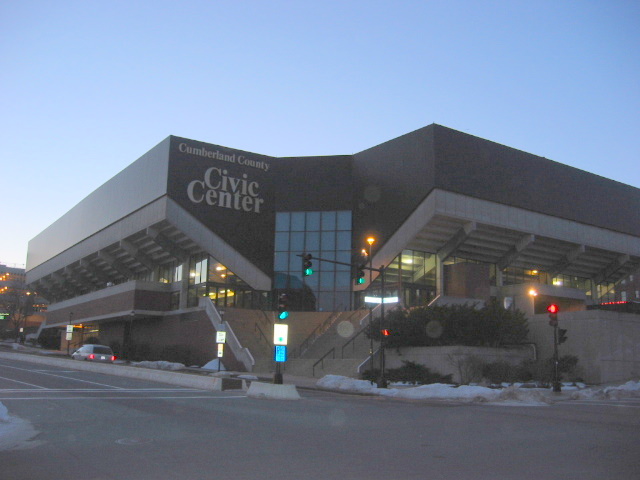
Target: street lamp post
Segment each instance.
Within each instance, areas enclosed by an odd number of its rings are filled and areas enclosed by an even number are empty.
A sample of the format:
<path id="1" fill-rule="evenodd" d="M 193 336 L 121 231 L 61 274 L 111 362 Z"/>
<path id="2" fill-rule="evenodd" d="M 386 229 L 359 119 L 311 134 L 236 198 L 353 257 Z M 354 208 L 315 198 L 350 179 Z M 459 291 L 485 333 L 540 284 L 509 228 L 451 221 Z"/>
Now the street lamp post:
<path id="1" fill-rule="evenodd" d="M 370 304 L 369 309 L 369 320 L 370 354 L 370 370 L 373 378 L 374 365 L 373 350 L 373 337 L 372 322 L 373 308 Z M 366 240 L 369 246 L 369 264 L 370 268 L 369 273 L 369 288 L 373 292 L 371 285 L 372 281 L 372 246 L 375 241 L 375 237 L 369 236 Z M 370 381 L 373 383 L 373 380 Z"/>
<path id="2" fill-rule="evenodd" d="M 380 349 L 381 353 L 380 366 L 380 377 L 377 384 L 378 388 L 387 388 L 387 383 L 385 375 L 385 336 L 383 333 L 384 327 L 385 313 L 385 309 L 384 305 L 385 301 L 385 277 L 384 266 L 381 266 L 379 272 L 380 270 L 381 286 L 381 301 L 380 324 Z"/>

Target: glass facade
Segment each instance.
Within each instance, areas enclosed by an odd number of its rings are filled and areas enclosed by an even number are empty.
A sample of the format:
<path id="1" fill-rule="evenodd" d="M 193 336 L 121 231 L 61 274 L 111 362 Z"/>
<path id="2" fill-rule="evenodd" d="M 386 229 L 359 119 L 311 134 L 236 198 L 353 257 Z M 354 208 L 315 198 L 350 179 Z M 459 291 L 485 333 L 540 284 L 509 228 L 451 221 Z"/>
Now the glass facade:
<path id="1" fill-rule="evenodd" d="M 351 238 L 352 220 L 351 211 L 310 211 L 306 212 L 280 212 L 276 214 L 275 250 L 274 259 L 274 289 L 280 291 L 301 291 L 303 297 L 300 302 L 301 310 L 338 311 L 351 309 L 351 269 L 349 265 L 339 265 L 327 262 L 312 261 L 314 273 L 309 276 L 303 276 L 301 254 L 308 253 L 315 257 L 351 264 Z"/>
<path id="2" fill-rule="evenodd" d="M 410 250 L 404 250 L 385 268 L 385 297 L 398 297 L 403 306 L 408 307 L 426 305 L 436 297 L 437 285 L 436 257 L 432 253 Z M 567 275 L 558 275 L 552 276 L 543 271 L 514 267 L 508 267 L 502 271 L 502 285 L 510 285 L 532 283 L 536 283 L 560 286 L 580 290 L 596 302 L 602 302 L 617 299 L 615 285 L 605 283 L 594 287 L 591 279 Z M 450 257 L 443 262 L 443 270 L 445 294 L 447 296 L 448 274 L 448 267 L 462 263 L 467 263 L 485 266 L 486 286 L 496 287 L 497 283 L 496 273 L 497 269 L 495 264 L 486 264 L 473 260 L 457 257 Z M 356 308 L 364 306 L 364 296 L 381 296 L 381 281 L 378 277 L 366 291 L 357 293 L 354 304 Z"/>
<path id="3" fill-rule="evenodd" d="M 191 257 L 189 263 L 189 280 L 187 305 L 190 307 L 197 306 L 199 297 L 208 296 L 217 307 L 253 308 L 264 308 L 267 304 L 268 296 L 267 292 L 258 292 L 252 289 L 248 285 L 221 263 L 207 254 L 203 253 Z"/>

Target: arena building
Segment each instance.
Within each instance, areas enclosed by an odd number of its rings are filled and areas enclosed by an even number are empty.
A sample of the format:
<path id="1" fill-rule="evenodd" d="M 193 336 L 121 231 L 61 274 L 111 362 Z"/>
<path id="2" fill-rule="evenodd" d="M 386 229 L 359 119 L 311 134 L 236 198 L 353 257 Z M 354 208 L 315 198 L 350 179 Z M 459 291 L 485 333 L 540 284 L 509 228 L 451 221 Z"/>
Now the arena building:
<path id="1" fill-rule="evenodd" d="M 26 281 L 50 302 L 45 326 L 89 325 L 101 339 L 128 344 L 134 335 L 157 345 L 181 344 L 201 363 L 214 355 L 212 338 L 217 325 L 223 325 L 220 309 L 260 310 L 268 320 L 281 293 L 287 293 L 291 311 L 339 312 L 363 308 L 365 296 L 381 297 L 381 279 L 378 271 L 366 270 L 364 284 L 354 283 L 359 264 L 385 271 L 385 297 L 397 297 L 399 304 L 407 307 L 432 303 L 483 302 L 496 297 L 508 307 L 524 309 L 532 318 L 554 300 L 565 312 L 578 311 L 615 299 L 616 285 L 640 269 L 640 190 L 636 188 L 474 136 L 433 124 L 353 155 L 281 158 L 170 136 L 92 193 L 29 243 Z M 312 254 L 314 275 L 302 274 L 302 253 Z M 250 366 L 241 358 L 239 341 L 233 360 Z"/>

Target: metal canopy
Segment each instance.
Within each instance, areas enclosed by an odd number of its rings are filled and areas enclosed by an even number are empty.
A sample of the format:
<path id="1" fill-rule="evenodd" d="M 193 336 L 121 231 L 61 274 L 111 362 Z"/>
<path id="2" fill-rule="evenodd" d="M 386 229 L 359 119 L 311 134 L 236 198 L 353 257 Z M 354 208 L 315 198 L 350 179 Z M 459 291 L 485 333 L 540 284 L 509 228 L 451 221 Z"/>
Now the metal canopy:
<path id="1" fill-rule="evenodd" d="M 430 218 L 406 245 L 406 249 L 437 253 L 446 250 L 446 258 L 460 257 L 486 263 L 496 264 L 499 268 L 516 267 L 527 269 L 535 269 L 556 275 L 561 274 L 593 279 L 597 283 L 617 281 L 640 268 L 640 257 L 623 254 L 619 252 L 590 246 L 587 241 L 581 244 L 547 237 L 522 231 L 492 225 L 473 220 L 437 214 Z"/>
<path id="2" fill-rule="evenodd" d="M 145 228 L 122 240 L 114 243 L 75 261 L 57 271 L 38 279 L 30 285 L 45 298 L 73 297 L 133 278 L 143 276 L 153 269 L 164 264 L 175 262 L 182 262 L 190 255 L 201 251 L 200 247 L 181 231 L 166 221 L 162 221 L 151 228 Z"/>

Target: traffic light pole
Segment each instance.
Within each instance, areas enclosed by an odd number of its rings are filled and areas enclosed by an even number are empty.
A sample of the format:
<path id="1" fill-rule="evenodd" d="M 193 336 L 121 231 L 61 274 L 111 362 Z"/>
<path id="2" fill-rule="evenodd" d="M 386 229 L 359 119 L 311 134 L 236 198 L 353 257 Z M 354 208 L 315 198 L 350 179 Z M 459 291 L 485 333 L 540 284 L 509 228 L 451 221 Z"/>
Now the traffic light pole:
<path id="1" fill-rule="evenodd" d="M 547 311 L 549 312 L 549 325 L 553 327 L 553 340 L 554 348 L 553 361 L 554 365 L 553 380 L 553 392 L 560 393 L 561 389 L 559 373 L 559 363 L 558 346 L 559 342 L 558 335 L 558 313 L 560 309 L 557 304 L 552 304 L 547 307 Z"/>
<path id="2" fill-rule="evenodd" d="M 558 342 L 558 326 L 557 324 L 553 326 L 554 332 L 554 355 L 553 359 L 554 363 L 554 371 L 553 388 L 553 392 L 560 393 L 561 391 L 561 387 L 559 375 L 559 365 Z"/>
<path id="3" fill-rule="evenodd" d="M 384 268 L 382 265 L 379 270 L 381 277 L 381 305 L 380 328 L 380 348 L 381 352 L 380 369 L 380 378 L 378 379 L 377 386 L 379 388 L 387 388 L 388 384 L 385 375 L 385 364 L 386 360 L 385 355 L 385 336 L 382 332 L 384 328 L 385 310 L 384 300 L 385 298 L 385 281 Z"/>
<path id="4" fill-rule="evenodd" d="M 349 263 L 315 257 L 314 258 L 311 254 L 303 253 L 296 255 L 303 259 L 309 261 L 313 259 L 321 262 L 325 262 L 352 267 L 356 266 L 364 270 L 374 271 L 380 273 L 381 283 L 381 305 L 380 328 L 380 353 L 381 351 L 380 368 L 381 372 L 377 384 L 378 388 L 387 388 L 387 383 L 385 375 L 385 350 L 384 335 L 381 334 L 384 327 L 385 313 L 384 301 L 385 297 L 385 267 L 375 268 L 371 266 L 361 265 L 356 265 Z M 372 359 L 372 365 L 373 363 L 373 353 L 371 353 Z"/>

